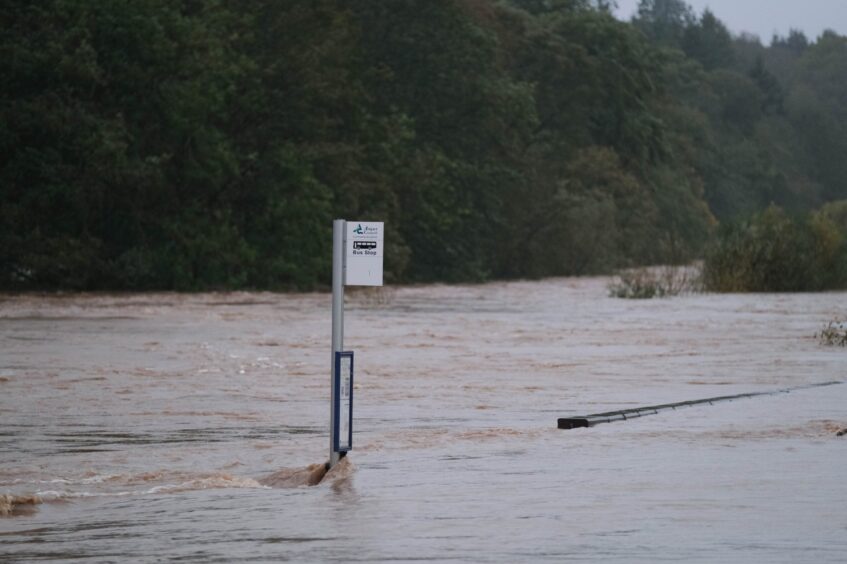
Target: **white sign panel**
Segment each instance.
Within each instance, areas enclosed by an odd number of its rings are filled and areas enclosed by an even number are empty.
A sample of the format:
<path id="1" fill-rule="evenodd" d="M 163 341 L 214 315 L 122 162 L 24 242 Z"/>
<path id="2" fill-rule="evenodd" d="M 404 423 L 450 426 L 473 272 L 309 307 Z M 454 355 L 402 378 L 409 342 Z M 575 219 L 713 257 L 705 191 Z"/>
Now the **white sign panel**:
<path id="1" fill-rule="evenodd" d="M 345 285 L 372 286 L 383 286 L 383 278 L 384 222 L 369 222 L 347 221 L 345 261 Z"/>

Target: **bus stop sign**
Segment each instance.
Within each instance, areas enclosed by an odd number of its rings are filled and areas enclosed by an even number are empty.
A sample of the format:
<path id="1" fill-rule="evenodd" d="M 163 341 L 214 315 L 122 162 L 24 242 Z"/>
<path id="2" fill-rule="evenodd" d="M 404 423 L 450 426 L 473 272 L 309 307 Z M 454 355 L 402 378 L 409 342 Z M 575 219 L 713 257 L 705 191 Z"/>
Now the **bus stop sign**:
<path id="1" fill-rule="evenodd" d="M 383 286 L 383 264 L 384 222 L 368 222 L 346 221 L 345 276 L 344 284 L 352 286 Z"/>

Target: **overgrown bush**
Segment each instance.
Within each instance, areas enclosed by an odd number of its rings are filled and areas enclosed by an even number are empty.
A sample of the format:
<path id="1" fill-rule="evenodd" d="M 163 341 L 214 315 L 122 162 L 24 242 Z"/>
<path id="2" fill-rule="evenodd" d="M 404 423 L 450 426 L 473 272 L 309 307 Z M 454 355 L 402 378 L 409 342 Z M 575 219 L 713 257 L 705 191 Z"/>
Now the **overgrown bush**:
<path id="1" fill-rule="evenodd" d="M 718 292 L 771 292 L 816 291 L 847 287 L 847 246 L 845 234 L 827 214 L 820 212 L 793 219 L 781 209 L 773 205 L 748 221 L 732 223 L 721 227 L 715 240 L 705 253 L 704 282 L 706 290 Z"/>

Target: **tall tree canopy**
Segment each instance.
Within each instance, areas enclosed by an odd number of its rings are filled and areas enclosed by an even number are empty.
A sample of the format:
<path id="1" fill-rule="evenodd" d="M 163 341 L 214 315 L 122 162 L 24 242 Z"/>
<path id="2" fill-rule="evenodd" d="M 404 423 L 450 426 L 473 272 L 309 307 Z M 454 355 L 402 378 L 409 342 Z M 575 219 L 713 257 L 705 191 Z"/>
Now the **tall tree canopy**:
<path id="1" fill-rule="evenodd" d="M 604 0 L 289 0 L 219 0 L 3 1 L 0 15 L 0 259 L 0 287 L 7 289 L 105 289 L 314 288 L 328 283 L 331 220 L 336 216 L 387 221 L 386 276 L 394 281 L 454 281 L 603 272 L 627 265 L 686 260 L 699 256 L 716 222 L 762 211 L 772 203 L 797 212 L 847 197 L 847 39 L 829 31 L 813 42 L 795 30 L 765 46 L 751 36 L 733 37 L 715 13 L 695 14 L 683 0 L 642 0 L 633 22 L 618 22 Z"/>

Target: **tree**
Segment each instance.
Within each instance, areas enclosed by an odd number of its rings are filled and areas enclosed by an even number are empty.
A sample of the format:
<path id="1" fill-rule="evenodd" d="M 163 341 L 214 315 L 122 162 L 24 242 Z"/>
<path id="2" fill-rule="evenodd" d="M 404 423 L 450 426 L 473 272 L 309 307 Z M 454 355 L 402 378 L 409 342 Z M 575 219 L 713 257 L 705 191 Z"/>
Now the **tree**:
<path id="1" fill-rule="evenodd" d="M 409 276 L 417 280 L 453 280 L 482 279 L 490 274 L 500 235 L 504 228 L 503 206 L 508 193 L 514 191 L 521 181 L 515 168 L 536 120 L 531 86 L 502 72 L 497 63 L 497 36 L 481 27 L 473 17 L 479 13 L 470 4 L 454 1 L 404 0 L 390 3 L 356 2 L 354 12 L 362 28 L 369 31 L 361 40 L 370 69 L 365 76 L 376 107 L 392 108 L 407 119 L 413 136 L 396 192 L 401 212 L 397 222 L 411 250 Z"/>
<path id="2" fill-rule="evenodd" d="M 825 200 L 844 199 L 847 195 L 847 160 L 843 159 L 847 151 L 847 73 L 847 38 L 826 30 L 815 44 L 806 50 L 799 62 L 796 81 L 786 103 L 789 118 L 808 148 L 812 176 L 823 185 Z"/>
<path id="3" fill-rule="evenodd" d="M 640 0 L 638 7 L 637 14 L 633 19 L 632 23 L 650 39 L 655 42 L 665 46 L 680 47 L 687 28 L 694 24 L 696 18 L 690 6 L 682 0 Z"/>
<path id="4" fill-rule="evenodd" d="M 0 286 L 4 288 L 134 289 L 315 288 L 329 282 L 329 234 L 332 217 L 384 219 L 387 226 L 387 280 L 461 280 L 600 272 L 621 266 L 688 260 L 698 254 L 714 223 L 763 210 L 771 201 L 794 212 L 847 196 L 846 38 L 829 31 L 813 44 L 797 31 L 765 48 L 755 37 L 733 38 L 710 10 L 697 18 L 682 0 L 643 0 L 631 25 L 614 19 L 605 0 L 417 0 L 167 1 L 8 0 L 1 11 L 0 90 Z M 828 217 L 813 227 L 826 236 Z"/>
<path id="5" fill-rule="evenodd" d="M 778 35 L 774 35 L 771 42 L 771 48 L 784 48 L 793 51 L 795 54 L 800 55 L 809 47 L 809 42 L 805 35 L 802 31 L 792 28 L 790 28 L 788 37 L 782 37 Z"/>
<path id="6" fill-rule="evenodd" d="M 171 229 L 182 213 L 192 214 L 222 188 L 235 171 L 229 142 L 214 120 L 226 107 L 230 89 L 242 71 L 237 55 L 227 50 L 226 18 L 216 19 L 217 7 L 192 12 L 175 3 L 153 0 L 134 2 L 92 3 L 57 0 L 41 4 L 14 3 L 3 13 L 5 33 L 2 42 L 4 79 L 0 99 L 4 134 L 0 136 L 4 158 L 0 166 L 0 200 L 3 204 L 2 267 L 4 286 L 95 288 L 129 286 L 141 287 L 173 287 L 184 282 L 173 277 L 174 267 L 165 256 L 164 247 L 175 250 L 190 242 Z M 195 268 L 208 268 L 212 283 L 230 283 L 246 259 L 238 231 L 226 223 L 230 216 L 222 209 L 215 236 L 209 238 L 229 247 L 233 253 L 217 253 L 207 245 L 196 248 L 197 262 L 184 270 L 190 278 L 202 275 Z"/>
<path id="7" fill-rule="evenodd" d="M 735 58 L 732 42 L 732 37 L 726 27 L 707 7 L 698 21 L 692 23 L 685 28 L 681 43 L 682 48 L 688 56 L 699 61 L 708 70 L 731 67 Z"/>
<path id="8" fill-rule="evenodd" d="M 765 68 L 764 62 L 762 56 L 757 56 L 754 65 L 750 71 L 749 76 L 760 89 L 762 97 L 762 111 L 766 114 L 780 114 L 784 112 L 784 92 L 777 78 Z"/>

